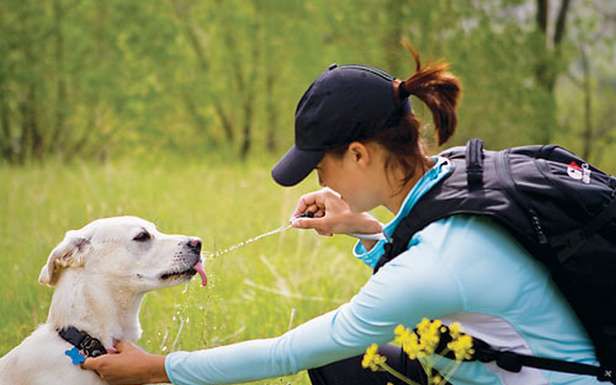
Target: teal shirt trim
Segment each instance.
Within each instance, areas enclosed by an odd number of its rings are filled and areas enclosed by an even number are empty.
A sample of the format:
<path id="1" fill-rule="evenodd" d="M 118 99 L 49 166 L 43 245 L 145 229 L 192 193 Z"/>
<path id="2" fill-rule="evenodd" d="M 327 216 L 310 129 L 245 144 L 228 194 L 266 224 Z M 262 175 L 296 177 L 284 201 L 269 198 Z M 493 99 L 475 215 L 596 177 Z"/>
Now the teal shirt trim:
<path id="1" fill-rule="evenodd" d="M 385 225 L 383 231 L 387 238 L 390 239 L 401 220 L 406 217 L 419 199 L 436 184 L 451 173 L 454 169 L 451 163 L 447 158 L 436 156 L 432 157 L 436 164 L 422 176 L 413 187 L 406 197 L 401 206 L 401 208 L 392 220 Z M 387 240 L 379 240 L 370 250 L 366 250 L 361 241 L 358 241 L 353 250 L 353 255 L 365 263 L 373 269 L 384 252 L 384 246 Z M 409 242 L 408 247 L 415 245 L 419 242 L 419 235 L 415 235 Z"/>

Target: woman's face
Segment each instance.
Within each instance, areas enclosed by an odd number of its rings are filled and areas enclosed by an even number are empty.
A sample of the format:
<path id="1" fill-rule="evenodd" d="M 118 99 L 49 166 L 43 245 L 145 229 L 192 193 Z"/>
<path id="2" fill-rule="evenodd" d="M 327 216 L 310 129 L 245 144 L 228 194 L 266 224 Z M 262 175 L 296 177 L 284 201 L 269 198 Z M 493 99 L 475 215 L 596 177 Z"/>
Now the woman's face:
<path id="1" fill-rule="evenodd" d="M 382 156 L 377 145 L 364 144 L 359 142 L 352 142 L 342 157 L 327 153 L 316 167 L 319 183 L 322 187 L 328 187 L 339 193 L 353 212 L 362 212 L 371 210 L 384 203 L 382 197 L 384 189 L 383 183 L 387 183 L 385 176 Z"/>

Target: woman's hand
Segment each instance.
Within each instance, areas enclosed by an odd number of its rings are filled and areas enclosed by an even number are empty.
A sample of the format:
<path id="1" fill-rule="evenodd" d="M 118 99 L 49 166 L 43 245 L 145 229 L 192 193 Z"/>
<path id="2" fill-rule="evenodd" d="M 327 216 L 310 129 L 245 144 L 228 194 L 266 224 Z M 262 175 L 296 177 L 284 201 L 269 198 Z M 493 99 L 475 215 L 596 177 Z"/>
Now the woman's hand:
<path id="1" fill-rule="evenodd" d="M 382 226 L 380 222 L 368 213 L 355 213 L 351 211 L 348 204 L 338 194 L 329 188 L 326 188 L 307 194 L 301 197 L 293 214 L 292 224 L 294 228 L 309 229 L 313 229 L 322 235 L 327 235 L 353 233 L 378 233 L 382 231 Z M 311 218 L 306 217 L 296 218 L 306 213 L 311 213 L 313 217 Z"/>
<path id="2" fill-rule="evenodd" d="M 95 371 L 102 379 L 112 385 L 156 383 L 168 383 L 169 381 L 164 368 L 164 363 L 165 357 L 148 353 L 137 346 L 128 342 L 121 341 L 114 346 L 118 353 L 110 353 L 94 358 L 87 358 L 85 362 L 81 365 L 82 368 Z"/>

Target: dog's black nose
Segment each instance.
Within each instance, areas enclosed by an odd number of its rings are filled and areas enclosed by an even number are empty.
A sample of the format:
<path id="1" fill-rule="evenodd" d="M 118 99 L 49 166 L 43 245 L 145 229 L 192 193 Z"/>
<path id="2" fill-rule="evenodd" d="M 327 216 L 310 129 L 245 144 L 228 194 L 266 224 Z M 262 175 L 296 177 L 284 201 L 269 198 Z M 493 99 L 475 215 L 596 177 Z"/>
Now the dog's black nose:
<path id="1" fill-rule="evenodd" d="M 187 244 L 189 248 L 197 253 L 200 253 L 202 245 L 202 243 L 200 239 L 196 238 L 191 238 L 188 242 Z"/>

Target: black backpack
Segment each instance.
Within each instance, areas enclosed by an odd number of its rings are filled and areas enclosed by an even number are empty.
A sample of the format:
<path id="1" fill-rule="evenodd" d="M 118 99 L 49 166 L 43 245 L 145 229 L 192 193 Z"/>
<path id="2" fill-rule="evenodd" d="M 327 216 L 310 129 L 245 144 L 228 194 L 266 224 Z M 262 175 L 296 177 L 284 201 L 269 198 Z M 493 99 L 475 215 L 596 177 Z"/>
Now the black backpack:
<path id="1" fill-rule="evenodd" d="M 500 151 L 484 151 L 482 140 L 472 138 L 465 147 L 456 147 L 443 151 L 440 155 L 450 159 L 454 168 L 452 173 L 437 184 L 418 201 L 409 215 L 400 222 L 389 242 L 385 246 L 385 253 L 377 263 L 374 272 L 404 251 L 413 235 L 433 221 L 456 214 L 473 214 L 489 216 L 507 228 L 531 255 L 547 267 L 553 280 L 570 304 L 593 342 L 600 367 L 497 350 L 477 339 L 474 358 L 483 362 L 496 362 L 498 366 L 506 370 L 517 372 L 524 366 L 595 376 L 601 381 L 616 382 L 616 178 L 597 169 L 564 148 L 554 145 L 534 145 L 511 148 Z"/>

